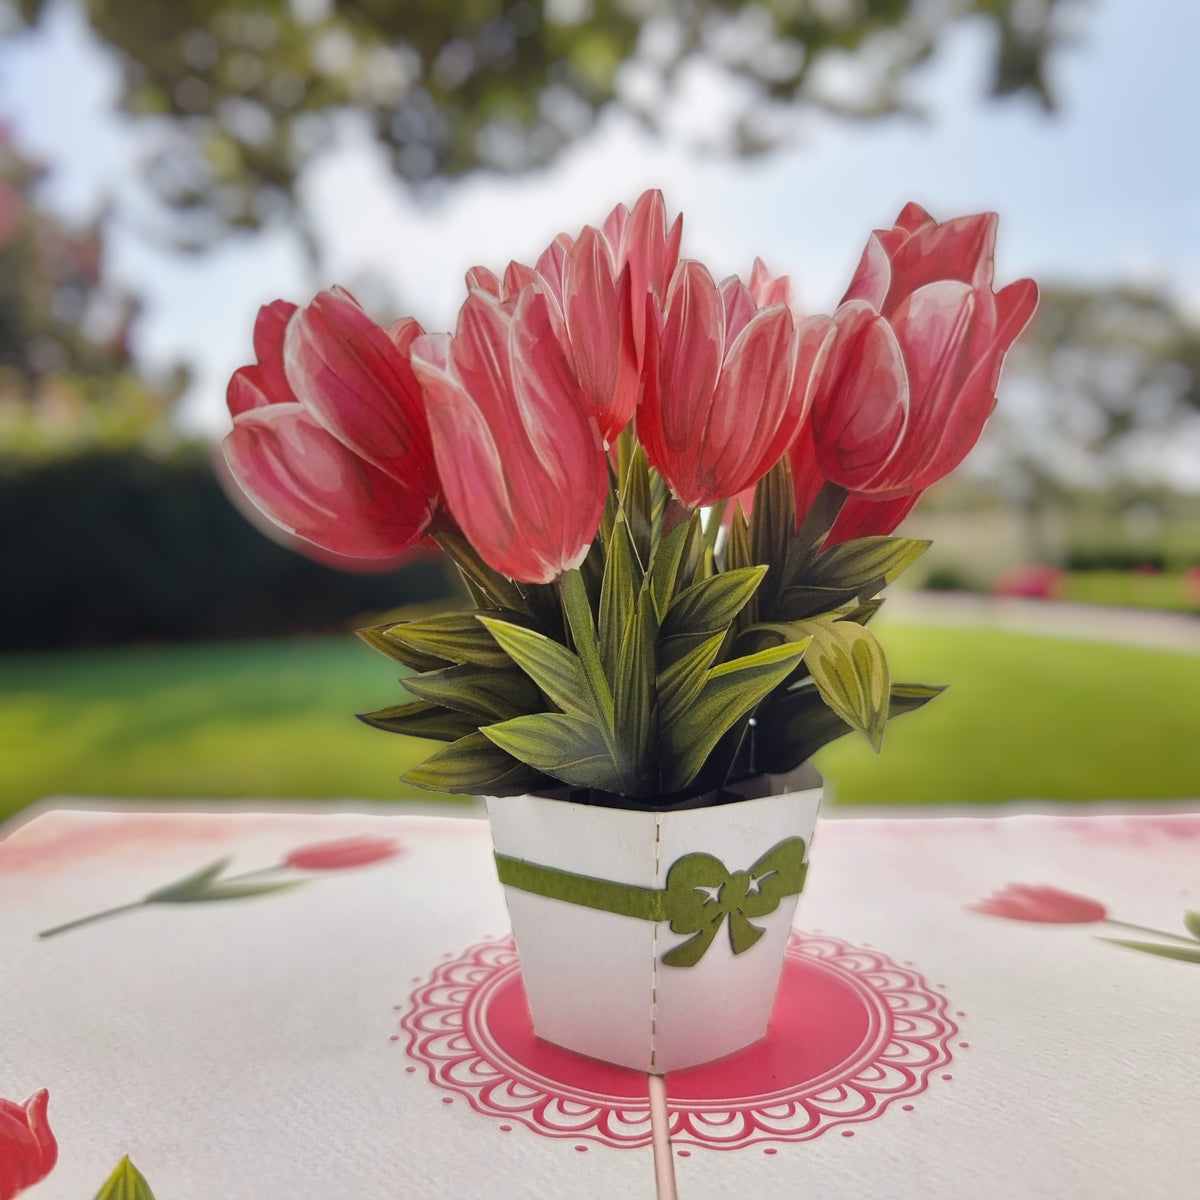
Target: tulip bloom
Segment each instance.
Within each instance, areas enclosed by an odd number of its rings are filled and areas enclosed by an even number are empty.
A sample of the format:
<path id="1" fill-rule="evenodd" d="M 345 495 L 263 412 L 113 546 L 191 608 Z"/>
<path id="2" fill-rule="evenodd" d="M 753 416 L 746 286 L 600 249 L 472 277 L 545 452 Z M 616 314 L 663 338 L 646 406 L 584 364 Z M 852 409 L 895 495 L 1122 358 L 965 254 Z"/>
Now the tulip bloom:
<path id="1" fill-rule="evenodd" d="M 401 853 L 401 847 L 391 839 L 366 836 L 358 836 L 303 846 L 291 851 L 284 860 L 289 867 L 307 870 L 319 870 L 342 869 L 366 865 L 394 857 Z"/>
<path id="2" fill-rule="evenodd" d="M 598 528 L 608 488 L 607 464 L 598 425 L 554 330 L 549 300 L 537 286 L 529 285 L 511 300 L 501 301 L 480 288 L 472 291 L 461 309 L 456 335 L 424 335 L 414 342 L 412 361 L 425 393 L 432 442 L 447 504 L 466 537 L 490 567 L 518 581 L 546 584 L 582 561 Z"/>
<path id="3" fill-rule="evenodd" d="M 718 287 L 701 263 L 685 260 L 675 269 L 660 318 L 652 311 L 648 321 L 643 396 L 638 412 L 638 433 L 649 459 L 684 504 L 693 508 L 714 504 L 750 487 L 784 454 L 808 413 L 820 364 L 834 332 L 829 318 L 815 317 L 796 324 L 789 308 L 780 302 L 761 308 L 748 288 L 733 276 Z"/>
<path id="4" fill-rule="evenodd" d="M 46 1177 L 57 1163 L 58 1145 L 47 1121 L 48 1091 L 43 1088 L 21 1104 L 0 1097 L 0 1200 L 10 1200 Z"/>
<path id="5" fill-rule="evenodd" d="M 260 310 L 254 336 L 257 364 L 239 369 L 230 381 L 226 399 L 235 424 L 223 447 L 229 467 L 244 491 L 266 516 L 285 529 L 339 555 L 385 559 L 404 552 L 422 539 L 438 508 L 439 488 L 421 393 L 409 361 L 410 349 L 422 330 L 414 320 L 399 321 L 386 331 L 373 323 L 348 293 L 336 289 L 322 293 L 304 310 L 280 300 Z"/>
<path id="6" fill-rule="evenodd" d="M 551 314 L 557 336 L 567 355 L 582 393 L 588 398 L 604 440 L 611 445 L 632 418 L 638 400 L 647 304 L 662 296 L 676 264 L 682 228 L 680 217 L 668 231 L 661 192 L 647 191 L 636 203 L 632 213 L 621 204 L 611 212 L 600 231 L 588 225 L 576 240 L 560 233 L 538 259 L 536 270 L 517 262 L 510 263 L 502 280 L 486 268 L 476 267 L 467 273 L 468 288 L 479 288 L 501 301 L 511 300 L 531 283 L 543 290 L 551 302 Z"/>
<path id="7" fill-rule="evenodd" d="M 1008 884 L 992 896 L 969 907 L 974 911 L 1014 920 L 1041 923 L 1088 924 L 1107 920 L 1107 911 L 1105 906 L 1089 898 L 1050 887 L 1019 884 Z"/>
<path id="8" fill-rule="evenodd" d="M 992 264 L 997 219 L 994 213 L 971 216 L 938 225 L 919 207 L 910 203 L 901 213 L 893 230 L 873 233 L 853 280 L 834 318 L 838 330 L 813 408 L 812 434 L 821 476 L 847 490 L 888 501 L 920 492 L 958 465 L 974 445 L 995 402 L 995 392 L 1004 355 L 1031 318 L 1037 302 L 1037 286 L 1027 278 L 993 293 Z"/>

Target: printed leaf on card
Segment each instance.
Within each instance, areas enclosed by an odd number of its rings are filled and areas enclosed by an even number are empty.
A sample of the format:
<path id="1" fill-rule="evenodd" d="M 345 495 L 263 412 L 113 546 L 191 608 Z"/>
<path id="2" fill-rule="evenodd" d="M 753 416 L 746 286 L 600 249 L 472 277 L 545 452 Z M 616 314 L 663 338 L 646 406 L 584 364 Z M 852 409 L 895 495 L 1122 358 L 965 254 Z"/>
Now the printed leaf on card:
<path id="1" fill-rule="evenodd" d="M 96 1195 L 95 1200 L 156 1200 L 146 1179 L 126 1155 L 121 1160 L 113 1172 Z"/>

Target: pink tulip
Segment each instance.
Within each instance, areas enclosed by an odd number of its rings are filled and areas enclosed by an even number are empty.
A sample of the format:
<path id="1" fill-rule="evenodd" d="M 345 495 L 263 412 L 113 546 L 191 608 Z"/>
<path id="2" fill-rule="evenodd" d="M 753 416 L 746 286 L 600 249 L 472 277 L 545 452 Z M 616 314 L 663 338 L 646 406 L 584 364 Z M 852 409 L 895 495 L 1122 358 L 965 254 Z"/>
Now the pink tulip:
<path id="1" fill-rule="evenodd" d="M 412 363 L 424 389 L 434 451 L 449 510 L 475 549 L 492 568 L 519 581 L 546 584 L 583 560 L 599 525 L 608 486 L 605 454 L 597 422 L 555 332 L 549 300 L 537 285 L 528 285 L 513 299 L 501 301 L 479 287 L 471 292 L 460 311 L 456 335 L 424 335 L 414 342 Z"/>
<path id="2" fill-rule="evenodd" d="M 971 216 L 938 225 L 919 207 L 910 203 L 901 213 L 894 229 L 873 233 L 851 285 L 834 317 L 838 331 L 814 402 L 812 424 L 816 455 L 822 477 L 847 490 L 889 501 L 921 491 L 956 467 L 974 445 L 994 404 L 998 378 L 1006 351 L 1031 319 L 1037 300 L 1037 286 L 1027 278 L 993 293 L 992 264 L 997 219 L 994 213 Z"/>
<path id="3" fill-rule="evenodd" d="M 539 258 L 535 269 L 513 261 L 501 279 L 485 267 L 474 267 L 467 273 L 467 284 L 504 302 L 512 299 L 532 283 L 549 297 L 555 332 L 568 357 L 581 392 L 588 398 L 603 439 L 611 445 L 632 418 L 638 401 L 646 306 L 663 295 L 678 258 L 681 218 L 667 231 L 662 193 L 646 191 L 630 213 L 622 204 L 612 211 L 601 230 L 586 226 L 577 239 L 560 233 Z"/>
<path id="4" fill-rule="evenodd" d="M 1014 920 L 1043 923 L 1082 924 L 1104 921 L 1108 917 L 1105 906 L 1092 899 L 1052 887 L 1017 884 L 1008 884 L 992 896 L 968 907 L 973 911 Z"/>
<path id="5" fill-rule="evenodd" d="M 0 1200 L 10 1200 L 46 1177 L 57 1163 L 58 1145 L 47 1121 L 48 1091 L 43 1088 L 21 1104 L 0 1098 Z"/>
<path id="6" fill-rule="evenodd" d="M 235 424 L 223 447 L 230 469 L 245 492 L 266 516 L 286 530 L 337 554 L 366 558 L 385 558 L 401 554 L 422 540 L 438 508 L 439 488 L 421 393 L 409 361 L 411 345 L 422 331 L 414 320 L 399 321 L 386 331 L 374 324 L 346 292 L 336 289 L 321 294 L 305 309 L 278 300 L 260 310 L 254 336 L 257 364 L 239 369 L 230 381 L 226 399 Z"/>
<path id="7" fill-rule="evenodd" d="M 649 318 L 643 396 L 638 413 L 638 433 L 649 459 L 681 501 L 693 509 L 730 497 L 754 484 L 783 455 L 801 427 L 812 402 L 815 379 L 834 330 L 830 319 L 818 316 L 798 323 L 783 302 L 760 307 L 748 288 L 733 276 L 718 287 L 701 263 L 681 260 L 667 291 L 662 316 Z"/>
<path id="8" fill-rule="evenodd" d="M 391 839 L 366 836 L 357 836 L 343 839 L 307 845 L 291 851 L 284 860 L 287 865 L 299 869 L 318 871 L 362 866 L 394 857 L 401 853 L 401 847 Z"/>

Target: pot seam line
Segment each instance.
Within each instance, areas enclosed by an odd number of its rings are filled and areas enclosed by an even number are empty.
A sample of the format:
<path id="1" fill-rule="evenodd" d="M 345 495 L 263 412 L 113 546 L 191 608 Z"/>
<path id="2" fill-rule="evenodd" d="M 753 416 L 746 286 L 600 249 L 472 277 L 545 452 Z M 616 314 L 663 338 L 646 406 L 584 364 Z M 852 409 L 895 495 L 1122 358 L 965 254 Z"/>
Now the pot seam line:
<path id="1" fill-rule="evenodd" d="M 652 943 L 650 1032 L 650 1069 L 653 1074 L 657 1068 L 657 986 L 659 965 L 658 952 L 659 922 L 655 921 L 653 926 Z M 661 814 L 655 813 L 654 872 L 655 887 L 660 888 L 664 885 L 661 876 L 661 844 L 662 822 Z"/>

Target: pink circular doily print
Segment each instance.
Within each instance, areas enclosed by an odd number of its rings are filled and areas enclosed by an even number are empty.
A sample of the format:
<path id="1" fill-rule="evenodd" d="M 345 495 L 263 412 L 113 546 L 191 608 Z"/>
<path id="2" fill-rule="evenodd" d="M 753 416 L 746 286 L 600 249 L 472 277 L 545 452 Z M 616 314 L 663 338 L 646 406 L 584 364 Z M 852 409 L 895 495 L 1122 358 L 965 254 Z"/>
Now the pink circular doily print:
<path id="1" fill-rule="evenodd" d="M 894 1100 L 924 1091 L 931 1073 L 951 1060 L 949 1041 L 957 1031 L 944 997 L 907 964 L 901 967 L 874 949 L 859 948 L 827 935 L 791 933 L 768 1034 L 760 1043 L 717 1061 L 667 1075 L 672 1144 L 732 1149 L 763 1141 L 804 1141 L 840 1124 L 871 1120 Z M 578 1055 L 537 1038 L 532 1031 L 514 943 L 508 938 L 481 943 L 442 965 L 415 992 L 401 1020 L 411 1057 L 426 1065 L 431 1082 L 465 1097 L 476 1111 L 504 1120 L 505 1131 L 517 1121 L 546 1136 L 594 1139 L 610 1146 L 637 1147 L 651 1144 L 651 1127 L 645 1075 Z"/>

